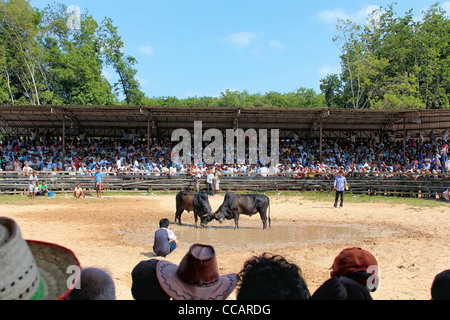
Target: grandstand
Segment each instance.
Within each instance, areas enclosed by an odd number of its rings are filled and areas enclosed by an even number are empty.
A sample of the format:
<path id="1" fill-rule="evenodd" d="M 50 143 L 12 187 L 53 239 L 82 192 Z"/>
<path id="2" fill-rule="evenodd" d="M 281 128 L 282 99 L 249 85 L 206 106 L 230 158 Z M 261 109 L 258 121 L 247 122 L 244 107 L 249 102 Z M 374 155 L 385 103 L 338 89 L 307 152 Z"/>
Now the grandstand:
<path id="1" fill-rule="evenodd" d="M 363 136 L 371 132 L 394 131 L 400 139 L 405 131 L 412 132 L 450 129 L 450 110 L 379 110 L 327 109 L 257 108 L 227 107 L 189 107 L 125 106 L 16 106 L 2 105 L 0 109 L 0 132 L 5 135 L 28 135 L 32 129 L 37 128 L 59 136 L 76 136 L 83 131 L 87 137 L 121 137 L 126 129 L 136 130 L 144 137 L 170 137 L 173 130 L 180 128 L 193 129 L 195 121 L 203 121 L 203 129 L 216 128 L 220 130 L 235 128 L 250 129 L 280 129 L 280 138 L 292 138 L 296 132 L 302 137 L 338 137 L 345 137 L 351 130 Z"/>
<path id="2" fill-rule="evenodd" d="M 420 132 L 427 137 L 432 130 L 437 134 L 450 128 L 450 110 L 370 110 L 251 108 L 231 107 L 227 108 L 197 107 L 91 106 L 5 106 L 0 106 L 0 133 L 4 136 L 29 136 L 35 132 L 61 138 L 63 158 L 65 153 L 65 138 L 73 138 L 82 135 L 88 138 L 105 138 L 120 139 L 124 137 L 124 132 L 131 131 L 147 143 L 147 152 L 150 148 L 150 137 L 170 141 L 171 134 L 175 129 L 183 128 L 194 131 L 194 121 L 202 121 L 203 130 L 214 128 L 221 130 L 232 129 L 280 129 L 280 140 L 293 139 L 318 139 L 319 158 L 321 159 L 323 150 L 322 142 L 326 139 L 345 139 L 351 134 L 361 139 L 369 139 L 375 135 L 392 134 L 397 141 L 403 142 L 403 157 L 407 151 L 406 139 L 407 135 L 416 138 Z M 244 181 L 235 177 L 224 177 L 223 187 L 234 191 L 238 186 L 251 190 L 328 190 L 332 188 L 329 177 L 325 175 L 308 174 L 301 178 L 288 175 L 281 177 L 253 177 Z M 373 193 L 383 190 L 390 194 L 410 194 L 415 195 L 425 190 L 430 194 L 438 194 L 445 190 L 442 181 L 448 180 L 448 172 L 442 172 L 429 179 L 425 176 L 422 183 L 415 177 L 408 183 L 390 178 L 391 183 L 374 182 L 375 177 L 379 180 L 378 174 L 368 178 L 355 177 L 354 186 L 353 192 Z M 167 181 L 166 177 L 150 177 L 146 175 L 138 176 L 111 176 L 106 184 L 108 189 L 125 190 L 172 189 L 175 184 L 179 188 L 189 188 L 190 180 L 185 177 L 171 177 L 178 180 Z M 64 173 L 60 173 L 58 179 L 53 181 L 53 189 L 70 190 L 75 182 Z M 5 172 L 0 181 L 1 189 L 15 189 L 9 179 L 9 187 L 5 188 Z M 16 178 L 19 190 L 23 179 Z M 384 189 L 373 188 L 378 185 L 385 187 Z M 78 181 L 83 180 L 82 176 L 77 178 Z"/>

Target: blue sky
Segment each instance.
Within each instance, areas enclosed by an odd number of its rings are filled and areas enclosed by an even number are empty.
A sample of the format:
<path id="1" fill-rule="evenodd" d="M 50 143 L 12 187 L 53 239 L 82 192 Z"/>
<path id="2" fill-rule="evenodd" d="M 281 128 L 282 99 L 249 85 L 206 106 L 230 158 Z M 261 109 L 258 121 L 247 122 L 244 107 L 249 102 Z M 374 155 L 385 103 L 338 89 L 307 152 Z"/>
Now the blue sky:
<path id="1" fill-rule="evenodd" d="M 168 0 L 164 1 L 118 0 L 59 0 L 58 3 L 79 6 L 83 12 L 86 8 L 99 23 L 106 17 L 112 18 L 125 44 L 125 53 L 136 58 L 139 62 L 136 66 L 142 90 L 150 97 L 175 96 L 182 99 L 191 96 L 217 96 L 227 89 L 263 94 L 272 91 L 284 93 L 296 91 L 300 87 L 311 88 L 319 93 L 320 80 L 330 73 L 339 73 L 339 52 L 332 40 L 336 33 L 335 26 L 338 18 L 346 18 L 364 25 L 368 12 L 376 6 L 385 7 L 394 1 L 349 1 L 227 0 Z M 413 8 L 415 16 L 420 19 L 421 11 L 428 8 L 437 1 L 397 0 L 396 12 L 400 15 Z M 31 5 L 41 9 L 55 1 L 43 0 L 30 0 Z M 105 69 L 105 75 L 112 83 L 116 80 L 112 71 Z M 450 14 L 450 1 L 441 1 L 440 5 Z"/>

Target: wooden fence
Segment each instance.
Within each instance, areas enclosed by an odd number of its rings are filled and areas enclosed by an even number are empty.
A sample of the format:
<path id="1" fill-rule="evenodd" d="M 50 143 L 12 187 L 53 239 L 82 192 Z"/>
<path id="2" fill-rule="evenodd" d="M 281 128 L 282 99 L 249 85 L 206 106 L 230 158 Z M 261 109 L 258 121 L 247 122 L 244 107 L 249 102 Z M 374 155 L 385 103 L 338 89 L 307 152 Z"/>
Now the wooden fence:
<path id="1" fill-rule="evenodd" d="M 373 173 L 363 174 L 357 173 L 347 175 L 347 180 L 350 186 L 349 193 L 360 194 L 381 194 L 390 195 L 435 197 L 450 187 L 450 174 L 429 174 L 425 175 L 388 173 L 390 174 Z M 314 174 L 301 177 L 295 175 L 273 176 L 248 176 L 244 175 L 222 176 L 220 180 L 220 191 L 245 191 L 256 192 L 279 191 L 332 191 L 335 175 L 331 174 Z M 109 191 L 164 191 L 193 190 L 193 182 L 192 177 L 184 175 L 167 176 L 142 174 L 105 174 L 103 189 Z M 83 189 L 94 190 L 94 176 L 63 172 L 38 172 L 39 181 L 45 180 L 52 192 L 72 192 L 78 182 Z M 28 192 L 28 177 L 22 173 L 0 172 L 0 193 L 19 193 Z M 206 190 L 205 179 L 201 179 L 200 186 L 202 190 Z"/>

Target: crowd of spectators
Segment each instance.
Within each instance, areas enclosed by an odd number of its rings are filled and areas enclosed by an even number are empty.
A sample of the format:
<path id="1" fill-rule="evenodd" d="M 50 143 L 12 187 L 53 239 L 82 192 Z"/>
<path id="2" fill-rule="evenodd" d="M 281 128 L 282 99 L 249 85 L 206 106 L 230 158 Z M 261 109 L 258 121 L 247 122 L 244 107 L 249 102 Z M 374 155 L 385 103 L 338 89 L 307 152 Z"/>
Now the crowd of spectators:
<path id="1" fill-rule="evenodd" d="M 432 131 L 425 135 L 420 132 L 411 137 L 408 133 L 405 138 L 395 137 L 394 133 L 372 134 L 368 137 L 358 137 L 350 131 L 345 139 L 323 139 L 321 153 L 319 140 L 314 138 L 309 139 L 296 136 L 292 139 L 281 139 L 279 145 L 279 163 L 275 165 L 225 164 L 218 166 L 224 175 L 246 174 L 251 175 L 283 175 L 292 174 L 301 176 L 313 173 L 335 173 L 339 171 L 365 173 L 374 172 L 433 173 L 431 174 L 448 173 L 450 169 L 450 159 L 448 155 L 449 138 L 446 130 L 437 135 Z M 147 153 L 147 142 L 139 137 L 131 135 L 121 138 L 87 138 L 83 136 L 65 139 L 64 148 L 60 138 L 54 138 L 44 135 L 34 134 L 28 137 L 1 137 L 0 142 L 0 171 L 26 172 L 35 170 L 40 171 L 77 173 L 81 175 L 90 174 L 98 167 L 104 172 L 114 174 L 118 173 L 164 175 L 174 175 L 188 173 L 192 175 L 200 174 L 206 175 L 209 165 L 176 164 L 172 162 L 172 150 L 176 143 L 166 139 L 151 139 Z M 246 145 L 246 159 L 248 159 L 249 149 Z M 223 151 L 225 161 L 226 153 L 225 147 Z"/>

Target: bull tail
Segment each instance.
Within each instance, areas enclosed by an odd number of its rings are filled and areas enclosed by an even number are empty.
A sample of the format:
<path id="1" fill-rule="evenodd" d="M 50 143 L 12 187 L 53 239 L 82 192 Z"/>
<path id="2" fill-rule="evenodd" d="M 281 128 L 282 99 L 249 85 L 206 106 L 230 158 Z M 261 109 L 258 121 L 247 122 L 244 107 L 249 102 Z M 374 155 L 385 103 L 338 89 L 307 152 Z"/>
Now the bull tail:
<path id="1" fill-rule="evenodd" d="M 268 218 L 269 224 L 269 228 L 271 228 L 271 224 L 270 211 L 270 200 L 269 203 L 269 211 Z"/>

